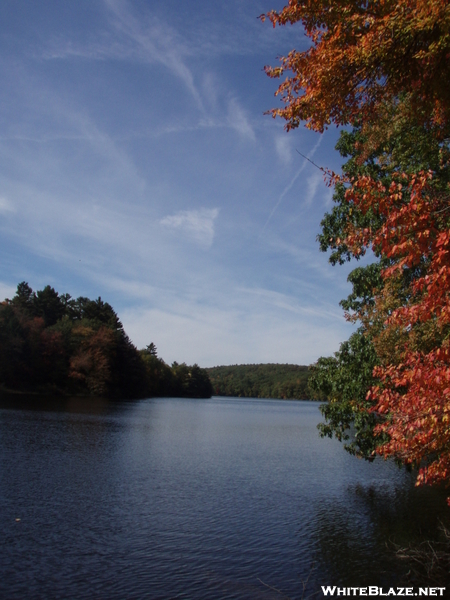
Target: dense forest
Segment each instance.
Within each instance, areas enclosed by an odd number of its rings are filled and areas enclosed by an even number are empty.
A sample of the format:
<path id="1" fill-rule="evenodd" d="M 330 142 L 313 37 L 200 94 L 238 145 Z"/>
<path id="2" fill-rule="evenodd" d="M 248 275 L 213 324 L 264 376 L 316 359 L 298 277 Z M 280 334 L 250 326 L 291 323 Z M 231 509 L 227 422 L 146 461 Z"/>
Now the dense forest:
<path id="1" fill-rule="evenodd" d="M 205 369 L 210 378 L 214 395 L 225 396 L 289 399 L 308 399 L 312 397 L 308 389 L 308 367 L 288 364 L 255 364 L 247 365 L 219 366 Z"/>
<path id="2" fill-rule="evenodd" d="M 174 362 L 170 367 L 158 356 L 155 345 L 151 342 L 145 349 L 137 350 L 124 331 L 123 326 L 111 305 L 101 299 L 91 300 L 85 297 L 73 298 L 68 294 L 59 294 L 50 285 L 35 293 L 25 281 L 18 285 L 15 296 L 0 303 L 0 389 L 29 392 L 90 395 L 131 398 L 153 396 L 211 397 L 212 387 L 206 371 L 197 365 L 190 366 Z"/>

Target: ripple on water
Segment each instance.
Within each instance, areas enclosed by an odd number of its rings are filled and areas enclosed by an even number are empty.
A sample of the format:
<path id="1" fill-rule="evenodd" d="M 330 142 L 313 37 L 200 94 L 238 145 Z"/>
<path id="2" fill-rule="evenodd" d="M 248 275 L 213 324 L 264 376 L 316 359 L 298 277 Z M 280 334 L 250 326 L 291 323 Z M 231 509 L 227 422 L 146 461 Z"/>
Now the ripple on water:
<path id="1" fill-rule="evenodd" d="M 70 402 L 64 407 L 53 404 L 4 406 L 0 411 L 2 454 L 0 485 L 2 508 L 0 519 L 5 540 L 0 550 L 0 597 L 8 600 L 61 598 L 88 599 L 217 599 L 280 598 L 275 587 L 294 600 L 302 597 L 304 581 L 309 577 L 308 592 L 313 593 L 322 585 L 380 585 L 401 580 L 403 566 L 395 562 L 385 543 L 389 536 L 404 542 L 425 531 L 432 536 L 444 505 L 442 495 L 412 488 L 411 476 L 386 463 L 367 464 L 346 454 L 337 442 L 319 439 L 316 426 L 320 418 L 317 403 L 226 399 L 198 400 L 154 399 L 138 402 L 96 403 Z M 424 511 L 424 505 L 433 506 L 433 511 Z"/>

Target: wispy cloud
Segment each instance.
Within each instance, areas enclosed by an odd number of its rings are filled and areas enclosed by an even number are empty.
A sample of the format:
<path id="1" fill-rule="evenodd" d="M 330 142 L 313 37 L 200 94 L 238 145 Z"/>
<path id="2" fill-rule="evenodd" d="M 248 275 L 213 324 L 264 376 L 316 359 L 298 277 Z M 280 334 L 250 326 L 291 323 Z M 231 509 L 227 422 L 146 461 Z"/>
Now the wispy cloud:
<path id="1" fill-rule="evenodd" d="M 203 96 L 210 109 L 215 112 L 219 107 L 219 101 L 221 94 L 221 86 L 219 81 L 215 74 L 209 71 L 203 74 L 201 87 Z"/>
<path id="2" fill-rule="evenodd" d="M 240 135 L 253 141 L 255 141 L 255 134 L 253 129 L 244 110 L 243 109 L 235 98 L 231 98 L 228 104 L 228 122 L 229 126 L 236 130 Z"/>
<path id="3" fill-rule="evenodd" d="M 172 74 L 188 91 L 201 115 L 196 125 L 180 123 L 164 128 L 164 132 L 191 130 L 203 128 L 230 128 L 236 131 L 241 137 L 252 141 L 256 139 L 255 132 L 246 110 L 234 95 L 223 89 L 219 78 L 211 71 L 196 71 L 194 60 L 205 51 L 200 40 L 191 39 L 163 20 L 153 12 L 148 12 L 144 17 L 138 16 L 132 3 L 125 0 L 102 0 L 110 17 L 110 28 L 99 31 L 95 39 L 73 40 L 57 37 L 52 39 L 42 54 L 44 59 L 56 59 L 75 58 L 102 61 L 110 59 L 121 61 L 133 61 L 162 66 Z"/>
<path id="4" fill-rule="evenodd" d="M 186 356 L 205 367 L 220 364 L 271 362 L 287 362 L 307 365 L 323 354 L 336 350 L 343 336 L 351 329 L 339 315 L 334 315 L 332 310 L 299 306 L 299 302 L 294 298 L 262 289 L 252 290 L 232 286 L 228 291 L 219 290 L 216 298 L 212 298 L 206 303 L 195 298 L 166 298 L 164 305 L 154 298 L 150 305 L 131 308 L 120 314 L 127 332 L 140 348 L 152 341 L 157 345 L 160 355 L 168 362 L 184 360 Z M 342 327 L 336 328 L 336 323 L 340 323 Z"/>
<path id="5" fill-rule="evenodd" d="M 112 37 L 108 31 L 99 32 L 95 40 L 89 40 L 81 42 L 68 39 L 64 37 L 58 36 L 53 37 L 47 44 L 40 56 L 45 60 L 53 60 L 73 58 L 78 58 L 92 60 L 106 60 L 110 59 L 125 60 L 136 58 L 136 48 L 129 44 L 125 43 L 124 39 L 119 40 Z"/>
<path id="6" fill-rule="evenodd" d="M 151 62 L 159 63 L 171 71 L 176 77 L 180 79 L 189 91 L 200 109 L 204 111 L 202 100 L 194 82 L 194 78 L 191 70 L 186 63 L 186 58 L 189 53 L 189 49 L 174 29 L 152 16 L 151 20 L 142 23 L 133 15 L 127 3 L 122 0 L 103 0 L 116 17 L 115 24 L 118 30 L 124 33 L 136 46 L 140 51 L 141 55 Z"/>
<path id="7" fill-rule="evenodd" d="M 294 184 L 300 175 L 304 170 L 308 163 L 307 157 L 311 159 L 319 147 L 323 138 L 320 136 L 318 141 L 308 155 L 304 160 L 301 166 L 287 186 L 284 189 L 273 208 L 261 231 L 260 235 L 262 235 L 277 209 L 286 195 L 292 188 Z"/>
<path id="8" fill-rule="evenodd" d="M 167 216 L 160 221 L 160 225 L 181 233 L 201 246 L 208 248 L 211 246 L 214 238 L 214 223 L 218 215 L 219 211 L 216 207 L 215 209 L 201 209 L 197 210 L 179 211 L 173 215 Z"/>
<path id="9" fill-rule="evenodd" d="M 16 282 L 26 279 L 35 290 L 49 283 L 61 292 L 108 299 L 117 310 L 133 342 L 142 347 L 154 340 L 163 359 L 211 364 L 245 362 L 307 362 L 334 351 L 349 329 L 336 302 L 347 294 L 345 276 L 327 268 L 326 256 L 319 254 L 313 240 L 326 202 L 314 172 L 294 153 L 295 147 L 312 157 L 319 144 L 312 134 L 282 135 L 282 124 L 262 116 L 272 101 L 266 94 L 268 81 L 260 69 L 282 49 L 302 42 L 294 28 L 276 30 L 256 20 L 264 8 L 262 0 L 215 2 L 159 2 L 155 0 L 98 0 L 55 13 L 44 3 L 38 28 L 31 20 L 35 13 L 23 11 L 13 3 L 1 26 L 7 31 L 22 18 L 24 35 L 2 36 L 2 133 L 0 137 L 0 237 L 3 262 L 0 295 L 12 297 Z M 314 159 L 321 163 L 330 161 L 316 158 L 331 138 L 328 133 Z M 254 241 L 266 219 L 265 233 L 259 244 Z"/>
<path id="10" fill-rule="evenodd" d="M 292 161 L 292 155 L 290 138 L 285 135 L 279 135 L 275 137 L 275 148 L 280 161 L 284 164 L 290 165 Z"/>
<path id="11" fill-rule="evenodd" d="M 299 298 L 294 298 L 286 294 L 275 291 L 262 288 L 242 288 L 240 291 L 250 294 L 254 297 L 258 298 L 261 303 L 269 305 L 277 310 L 282 310 L 299 315 L 319 317 L 321 320 L 326 319 L 334 320 L 342 317 L 342 309 L 328 303 L 316 301 L 315 305 L 307 304 L 303 299 L 303 303 Z"/>
<path id="12" fill-rule="evenodd" d="M 305 207 L 309 207 L 312 203 L 316 195 L 319 185 L 322 184 L 323 186 L 323 176 L 320 171 L 316 171 L 307 178 L 307 186 L 306 193 L 304 197 L 303 202 Z"/>
<path id="13" fill-rule="evenodd" d="M 15 209 L 13 205 L 8 199 L 4 197 L 0 197 L 0 214 L 2 213 L 6 213 L 15 212 Z"/>
<path id="14" fill-rule="evenodd" d="M 93 60 L 104 60 L 108 59 L 123 60 L 134 60 L 161 65 L 167 69 L 185 85 L 199 108 L 203 113 L 204 107 L 200 94 L 195 84 L 193 74 L 187 63 L 187 59 L 192 53 L 189 47 L 175 29 L 152 14 L 143 19 L 139 19 L 133 12 L 131 5 L 124 0 L 104 0 L 104 4 L 112 17 L 113 31 L 101 31 L 96 39 L 79 42 L 57 38 L 53 39 L 43 53 L 43 58 L 47 59 L 82 58 Z"/>

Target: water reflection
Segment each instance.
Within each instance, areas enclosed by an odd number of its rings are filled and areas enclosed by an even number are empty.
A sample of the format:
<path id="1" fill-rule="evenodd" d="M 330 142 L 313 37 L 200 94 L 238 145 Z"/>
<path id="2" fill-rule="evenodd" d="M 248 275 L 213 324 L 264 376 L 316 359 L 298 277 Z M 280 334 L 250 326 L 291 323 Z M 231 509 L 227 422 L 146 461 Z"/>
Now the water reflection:
<path id="1" fill-rule="evenodd" d="M 218 599 L 280 598 L 274 587 L 293 600 L 303 597 L 303 582 L 309 577 L 305 597 L 318 591 L 321 585 L 400 585 L 408 567 L 396 558 L 388 540 L 404 545 L 423 536 L 433 538 L 446 512 L 444 493 L 414 489 L 412 476 L 382 462 L 369 464 L 347 455 L 337 442 L 319 439 L 316 428 L 320 416 L 315 403 L 227 399 L 200 400 L 162 399 L 120 402 L 87 399 L 15 398 L 0 403 L 0 437 L 2 449 L 0 468 L 1 524 L 5 542 L 0 551 L 0 577 L 6 598 L 40 599 L 58 597 L 79 599 L 170 598 Z"/>
<path id="2" fill-rule="evenodd" d="M 328 500 L 317 510 L 315 534 L 317 541 L 316 558 L 320 569 L 334 585 L 356 586 L 373 585 L 381 586 L 416 585 L 432 585 L 437 583 L 425 579 L 419 580 L 411 574 L 412 563 L 396 554 L 399 547 L 417 546 L 425 540 L 436 541 L 442 538 L 442 525 L 450 526 L 449 512 L 446 502 L 447 491 L 414 487 L 415 475 L 402 472 L 402 485 L 391 486 L 359 483 L 348 487 L 342 498 Z M 450 574 L 445 584 L 450 585 Z"/>
<path id="3" fill-rule="evenodd" d="M 124 402 L 111 402 L 108 398 L 94 397 L 66 396 L 54 396 L 34 394 L 16 394 L 4 392 L 0 394 L 0 409 L 8 409 L 51 412 L 66 413 L 72 414 L 76 413 L 85 414 L 100 415 L 120 410 L 128 403 Z"/>

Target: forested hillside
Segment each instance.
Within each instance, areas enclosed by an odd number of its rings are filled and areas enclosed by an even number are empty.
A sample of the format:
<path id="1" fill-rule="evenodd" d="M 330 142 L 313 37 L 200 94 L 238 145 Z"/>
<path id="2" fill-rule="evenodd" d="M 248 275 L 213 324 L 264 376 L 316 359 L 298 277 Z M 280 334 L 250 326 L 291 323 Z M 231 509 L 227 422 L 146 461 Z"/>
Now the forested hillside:
<path id="1" fill-rule="evenodd" d="M 25 281 L 18 285 L 16 294 L 12 300 L 7 299 L 0 304 L 0 389 L 31 392 L 92 395 L 112 397 L 176 396 L 197 397 L 210 397 L 213 391 L 207 373 L 197 365 L 190 366 L 174 362 L 170 368 L 162 359 L 158 358 L 155 345 L 151 343 L 143 350 L 138 351 L 127 336 L 117 315 L 111 306 L 100 298 L 93 300 L 85 297 L 73 298 L 68 294 L 61 295 L 49 286 L 35 293 Z"/>
<path id="2" fill-rule="evenodd" d="M 307 389 L 309 372 L 307 366 L 302 366 L 286 364 L 256 364 L 248 365 L 219 366 L 205 369 L 210 378 L 214 395 L 245 397 L 291 399 L 307 399 L 311 397 Z"/>

